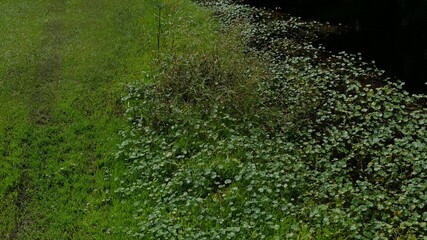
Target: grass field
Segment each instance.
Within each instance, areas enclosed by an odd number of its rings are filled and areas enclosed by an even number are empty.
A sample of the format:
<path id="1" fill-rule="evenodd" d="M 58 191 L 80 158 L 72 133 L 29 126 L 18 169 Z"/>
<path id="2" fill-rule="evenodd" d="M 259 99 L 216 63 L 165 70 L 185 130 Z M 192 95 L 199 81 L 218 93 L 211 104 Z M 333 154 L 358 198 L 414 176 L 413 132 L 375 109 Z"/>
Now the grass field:
<path id="1" fill-rule="evenodd" d="M 188 1 L 173 0 L 163 4 L 154 0 L 126 0 L 122 1 L 104 0 L 38 0 L 34 1 L 18 0 L 5 0 L 0 2 L 0 189 L 0 239 L 90 239 L 123 238 L 122 231 L 114 231 L 114 226 L 131 226 L 135 206 L 120 203 L 123 199 L 106 195 L 121 184 L 112 180 L 123 175 L 126 163 L 112 159 L 117 150 L 117 145 L 122 140 L 118 133 L 127 123 L 124 117 L 121 100 L 124 84 L 138 80 L 152 70 L 153 61 L 167 47 L 176 51 L 192 36 L 197 36 L 190 45 L 202 46 L 211 36 L 210 23 L 205 23 L 207 15 Z M 187 28 L 174 27 L 176 23 L 185 23 Z M 161 15 L 161 28 L 159 29 L 159 10 Z M 171 28 L 177 31 L 170 35 Z"/>
<path id="2" fill-rule="evenodd" d="M 0 239 L 105 239 L 114 221 L 127 221 L 124 206 L 113 202 L 107 205 L 102 202 L 106 190 L 111 188 L 112 183 L 106 174 L 106 168 L 113 175 L 122 171 L 123 163 L 111 161 L 111 156 L 115 152 L 118 141 L 118 130 L 123 127 L 124 122 L 120 98 L 122 84 L 140 78 L 150 59 L 150 55 L 155 46 L 149 31 L 144 30 L 155 24 L 155 10 L 153 1 L 51 0 L 5 0 L 0 2 L 0 178 Z"/>
<path id="3" fill-rule="evenodd" d="M 262 11 L 224 1 L 199 1 L 211 4 L 209 10 L 197 6 L 189 0 L 0 0 L 0 239 L 331 239 L 419 239 L 427 236 L 426 188 L 426 95 L 413 96 L 403 91 L 399 84 L 385 82 L 377 88 L 363 82 L 384 77 L 381 71 L 344 53 L 332 55 L 310 44 L 320 24 L 293 18 L 281 20 Z M 211 16 L 220 16 L 223 24 L 219 25 Z"/>

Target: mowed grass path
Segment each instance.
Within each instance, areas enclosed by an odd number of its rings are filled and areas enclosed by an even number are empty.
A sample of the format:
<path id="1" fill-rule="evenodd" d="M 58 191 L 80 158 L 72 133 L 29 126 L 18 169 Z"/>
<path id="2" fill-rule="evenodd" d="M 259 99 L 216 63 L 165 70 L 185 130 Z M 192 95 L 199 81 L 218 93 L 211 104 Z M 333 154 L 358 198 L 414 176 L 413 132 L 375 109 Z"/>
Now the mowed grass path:
<path id="1" fill-rule="evenodd" d="M 124 164 L 111 160 L 120 139 L 117 132 L 125 125 L 120 100 L 122 84 L 140 79 L 156 45 L 149 30 L 151 25 L 155 26 L 155 14 L 154 1 L 119 0 L 1 0 L 0 6 L 0 239 L 104 239 L 113 237 L 111 226 L 124 226 L 130 219 L 126 206 L 114 199 L 105 202 L 106 192 L 115 188 L 113 178 L 123 172 Z"/>

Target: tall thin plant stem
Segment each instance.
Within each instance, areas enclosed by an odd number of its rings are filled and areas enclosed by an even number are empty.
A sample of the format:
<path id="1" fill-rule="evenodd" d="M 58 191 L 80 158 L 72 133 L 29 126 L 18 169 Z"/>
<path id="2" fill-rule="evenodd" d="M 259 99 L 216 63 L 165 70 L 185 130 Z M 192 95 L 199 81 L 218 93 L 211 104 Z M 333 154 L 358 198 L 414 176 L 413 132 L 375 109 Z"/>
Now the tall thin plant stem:
<path id="1" fill-rule="evenodd" d="M 158 12 L 159 10 L 158 15 L 158 25 L 157 42 L 157 50 L 160 50 L 160 45 L 161 29 L 161 15 L 162 7 L 163 7 L 161 3 L 158 3 Z"/>

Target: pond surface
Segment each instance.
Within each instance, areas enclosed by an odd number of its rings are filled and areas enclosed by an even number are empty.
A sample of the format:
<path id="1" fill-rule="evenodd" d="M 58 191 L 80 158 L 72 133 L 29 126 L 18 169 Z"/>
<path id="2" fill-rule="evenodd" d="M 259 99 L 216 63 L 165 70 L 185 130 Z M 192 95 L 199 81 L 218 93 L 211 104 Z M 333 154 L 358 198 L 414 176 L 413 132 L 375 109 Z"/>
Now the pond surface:
<path id="1" fill-rule="evenodd" d="M 280 7 L 283 12 L 308 19 L 336 24 L 341 23 L 348 26 L 348 30 L 338 35 L 320 41 L 326 48 L 335 51 L 345 51 L 351 53 L 361 53 L 366 61 L 375 61 L 378 68 L 385 70 L 391 77 L 395 76 L 405 82 L 405 89 L 413 93 L 427 93 L 427 0 L 248 0 L 244 2 L 260 7 L 276 8 Z"/>

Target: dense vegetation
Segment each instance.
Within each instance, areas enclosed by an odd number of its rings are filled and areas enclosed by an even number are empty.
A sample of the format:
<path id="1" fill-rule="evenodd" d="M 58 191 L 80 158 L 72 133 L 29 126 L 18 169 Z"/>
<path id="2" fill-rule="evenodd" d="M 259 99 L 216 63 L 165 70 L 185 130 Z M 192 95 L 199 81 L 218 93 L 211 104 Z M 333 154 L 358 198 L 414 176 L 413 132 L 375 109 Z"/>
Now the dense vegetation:
<path id="1" fill-rule="evenodd" d="M 0 3 L 0 52 L 0 85 L 0 238 L 11 239 L 314 239 L 422 239 L 427 237 L 427 150 L 425 95 L 410 95 L 402 90 L 400 84 L 390 83 L 372 63 L 364 63 L 358 55 L 332 54 L 313 44 L 319 34 L 334 30 L 333 26 L 287 17 L 280 17 L 245 6 L 232 4 L 226 1 L 200 1 L 201 7 L 187 0 L 61 1 L 41 0 L 32 2 L 5 0 Z"/>
<path id="2" fill-rule="evenodd" d="M 427 146 L 425 96 L 409 94 L 403 91 L 399 83 L 392 83 L 371 63 L 364 63 L 359 56 L 342 53 L 335 55 L 312 44 L 320 34 L 334 29 L 330 26 L 289 17 L 280 18 L 252 8 L 221 1 L 205 1 L 222 22 L 221 37 L 203 43 L 205 50 L 187 44 L 184 54 L 166 47 L 156 60 L 157 68 L 141 82 L 129 86 L 129 95 L 124 98 L 131 127 L 122 133 L 124 138 L 117 160 L 129 161 L 129 168 L 122 185 L 116 192 L 140 208 L 134 215 L 138 227 L 126 229 L 130 235 L 146 239 L 258 239 L 309 238 L 321 239 L 358 238 L 362 239 L 426 238 Z M 187 29 L 184 21 L 178 29 Z"/>

